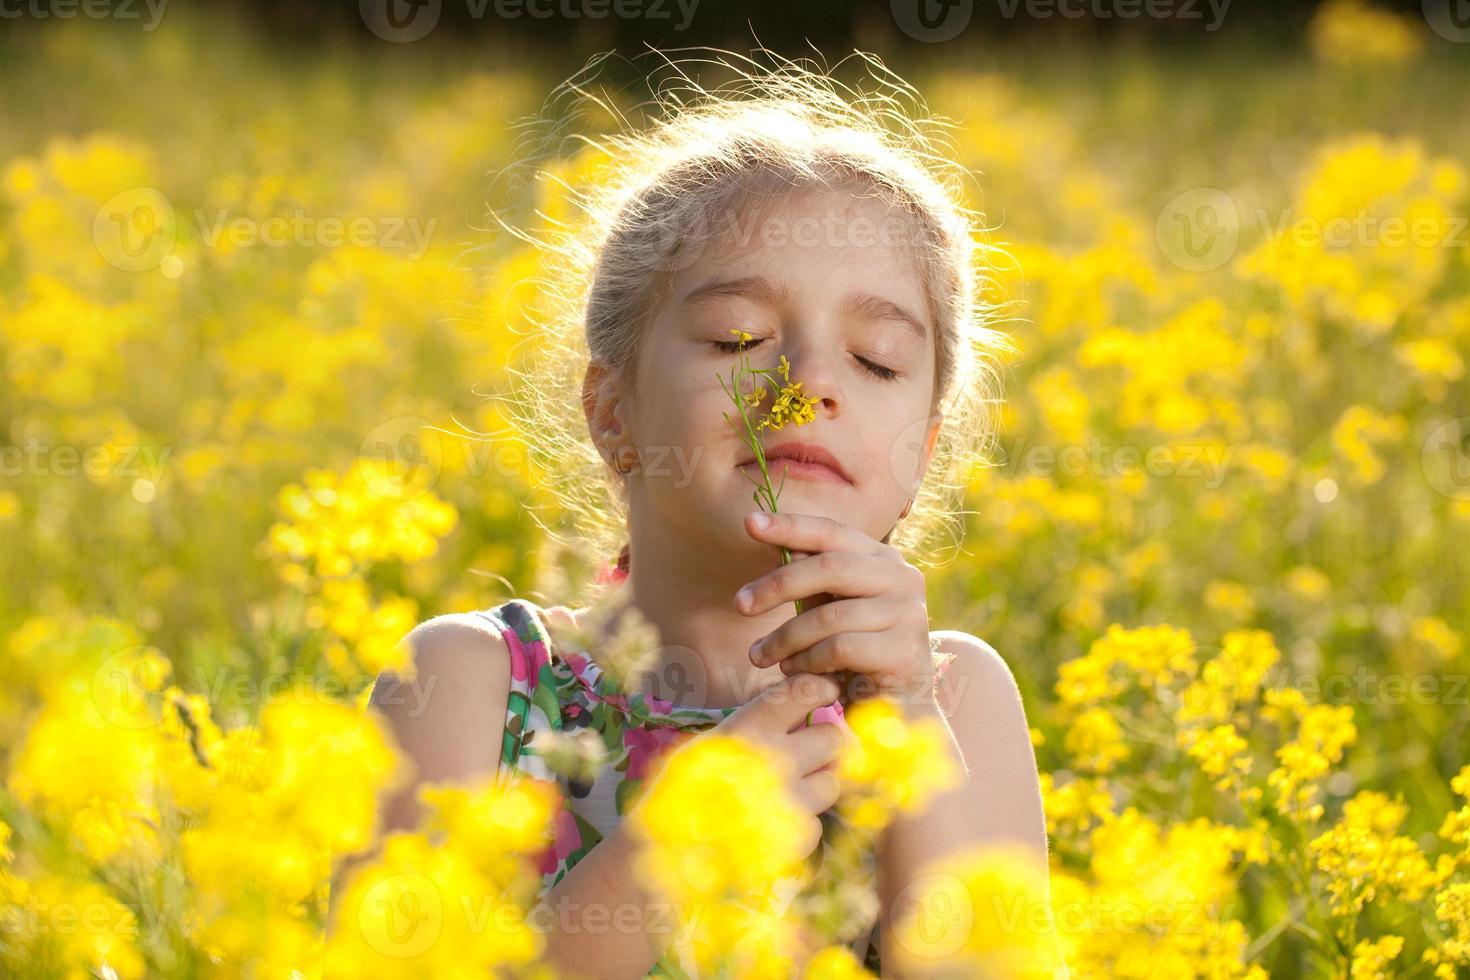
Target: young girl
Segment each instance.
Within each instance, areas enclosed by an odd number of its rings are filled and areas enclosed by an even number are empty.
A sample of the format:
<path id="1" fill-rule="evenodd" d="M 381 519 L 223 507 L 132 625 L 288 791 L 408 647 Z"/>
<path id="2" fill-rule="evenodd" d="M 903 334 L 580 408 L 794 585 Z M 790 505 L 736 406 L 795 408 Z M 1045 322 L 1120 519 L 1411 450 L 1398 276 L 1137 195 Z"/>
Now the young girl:
<path id="1" fill-rule="evenodd" d="M 791 761 L 789 790 L 811 816 L 812 848 L 838 792 L 833 763 L 845 739 L 841 703 L 884 692 L 912 719 L 938 719 L 962 781 L 920 814 L 899 816 L 873 845 L 877 911 L 851 948 L 874 973 L 927 863 L 973 844 L 1022 842 L 1044 870 L 1046 845 L 1039 781 L 1018 690 L 1004 661 L 964 623 L 931 632 L 924 574 L 912 563 L 939 532 L 956 529 L 964 473 L 984 462 L 993 431 L 998 354 L 1009 346 L 977 291 L 989 265 L 975 214 L 964 207 L 963 173 L 903 103 L 910 91 L 869 58 L 884 88 L 864 95 L 789 63 L 776 72 L 739 72 L 736 86 L 669 100 L 657 126 L 616 137 L 589 156 L 594 192 L 573 199 L 589 220 L 545 247 L 552 294 L 523 418 L 559 505 L 579 519 L 592 554 L 619 552 L 586 609 L 513 599 L 475 613 L 439 616 L 411 633 L 417 679 L 381 677 L 372 697 L 415 764 L 418 782 L 474 779 L 507 768 L 558 781 L 566 800 L 543 863 L 547 959 L 564 973 L 612 977 L 693 975 L 687 958 L 632 869 L 635 842 L 625 822 L 656 759 L 711 730 L 758 740 Z M 762 433 L 772 480 L 781 486 L 778 515 L 761 514 L 751 494 L 760 470 L 726 416 L 735 410 L 719 381 L 744 353 L 761 369 L 787 368 L 811 406 L 811 420 Z M 576 777 L 552 771 L 544 753 L 582 734 L 600 750 Z M 629 621 L 655 630 L 632 671 L 616 669 L 610 638 Z M 388 827 L 413 825 L 415 782 L 387 802 Z M 738 353 L 735 328 L 751 336 Z"/>

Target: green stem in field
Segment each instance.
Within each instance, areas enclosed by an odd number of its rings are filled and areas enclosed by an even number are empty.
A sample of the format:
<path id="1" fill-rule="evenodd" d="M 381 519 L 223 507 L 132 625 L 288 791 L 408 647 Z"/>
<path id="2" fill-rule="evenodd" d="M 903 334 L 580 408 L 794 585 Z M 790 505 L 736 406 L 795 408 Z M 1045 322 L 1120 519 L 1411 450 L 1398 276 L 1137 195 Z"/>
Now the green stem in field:
<path id="1" fill-rule="evenodd" d="M 740 383 L 746 377 L 762 377 L 775 386 L 774 372 L 764 369 L 754 369 L 749 364 L 748 355 L 744 355 L 738 368 L 732 369 L 729 388 L 721 378 L 721 386 L 736 404 L 744 430 L 744 440 L 752 452 L 762 477 L 753 494 L 756 503 L 771 513 L 779 513 L 777 503 L 780 491 L 784 488 L 784 475 L 781 487 L 772 489 L 769 471 L 757 429 L 752 423 L 743 398 L 740 393 Z M 782 565 L 789 564 L 792 560 L 791 551 L 783 544 L 780 548 Z M 799 599 L 794 602 L 798 615 L 804 610 Z M 724 418 L 734 425 L 727 413 Z"/>

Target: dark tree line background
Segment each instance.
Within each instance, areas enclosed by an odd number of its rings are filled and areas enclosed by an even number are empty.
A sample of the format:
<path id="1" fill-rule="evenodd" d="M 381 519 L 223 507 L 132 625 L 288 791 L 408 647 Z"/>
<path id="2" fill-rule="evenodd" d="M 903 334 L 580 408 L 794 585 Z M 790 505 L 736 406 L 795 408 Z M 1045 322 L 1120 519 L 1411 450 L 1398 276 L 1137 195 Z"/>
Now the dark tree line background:
<path id="1" fill-rule="evenodd" d="M 928 44 L 906 37 L 895 21 L 919 14 L 918 5 L 926 4 L 929 19 L 946 16 L 952 4 L 969 19 L 957 42 L 1004 41 L 1051 44 L 1060 40 L 1105 43 L 1171 42 L 1187 46 L 1249 36 L 1252 42 L 1270 44 L 1273 37 L 1298 39 L 1318 0 L 1230 0 L 1218 28 L 1210 31 L 1211 0 L 808 0 L 683 0 L 696 5 L 690 22 L 681 29 L 678 0 L 252 0 L 171 0 L 220 9 L 253 21 L 284 44 L 356 41 L 366 44 L 388 44 L 364 25 L 374 5 L 397 4 L 397 17 L 409 18 L 417 7 L 437 4 L 435 35 L 469 41 L 511 41 L 562 50 L 609 46 L 633 54 L 646 42 L 662 47 L 715 44 L 748 47 L 755 41 L 789 53 L 807 42 L 825 51 L 882 40 L 918 48 L 946 48 L 946 44 Z M 662 12 L 662 16 L 564 16 L 561 9 L 608 9 L 616 2 Z M 1186 12 L 1183 16 L 1119 15 L 1116 11 L 1139 9 L 1151 3 Z M 1422 5 L 1414 0 L 1375 0 L 1379 8 L 1418 13 Z M 526 12 L 529 7 L 559 12 L 538 18 Z M 1028 9 L 1051 14 L 1027 15 Z M 1457 0 L 1426 0 L 1454 4 Z"/>

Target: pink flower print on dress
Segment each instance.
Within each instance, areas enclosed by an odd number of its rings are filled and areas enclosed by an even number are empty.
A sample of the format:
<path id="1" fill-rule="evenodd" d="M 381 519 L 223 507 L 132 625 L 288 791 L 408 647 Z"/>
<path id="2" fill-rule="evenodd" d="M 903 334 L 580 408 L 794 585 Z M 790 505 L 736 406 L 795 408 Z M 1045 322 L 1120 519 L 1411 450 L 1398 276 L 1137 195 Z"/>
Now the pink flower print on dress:
<path id="1" fill-rule="evenodd" d="M 539 871 L 544 875 L 553 872 L 559 864 L 582 845 L 581 833 L 571 809 L 564 807 L 559 811 L 554 823 L 552 843 L 542 852 Z"/>
<path id="2" fill-rule="evenodd" d="M 631 727 L 624 732 L 624 744 L 628 751 L 628 765 L 626 779 L 644 779 L 651 765 L 669 746 L 679 743 L 692 736 L 692 733 L 672 728 L 655 728 L 651 729 Z"/>
<path id="3" fill-rule="evenodd" d="M 549 662 L 547 649 L 544 643 L 538 640 L 520 644 L 525 655 L 520 657 L 511 656 L 512 676 L 516 681 L 525 682 L 540 676 L 541 667 Z"/>
<path id="4" fill-rule="evenodd" d="M 672 702 L 658 698 L 650 693 L 646 693 L 644 696 L 646 704 L 653 712 L 666 715 L 670 714 L 674 711 L 674 706 Z"/>

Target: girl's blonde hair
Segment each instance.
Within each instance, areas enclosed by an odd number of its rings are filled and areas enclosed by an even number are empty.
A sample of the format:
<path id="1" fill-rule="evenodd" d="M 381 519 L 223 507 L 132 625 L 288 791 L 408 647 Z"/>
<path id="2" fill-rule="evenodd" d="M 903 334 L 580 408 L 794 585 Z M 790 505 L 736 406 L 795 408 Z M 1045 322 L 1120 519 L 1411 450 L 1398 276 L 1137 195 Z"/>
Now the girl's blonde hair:
<path id="1" fill-rule="evenodd" d="M 601 55 L 557 89 L 548 103 L 572 94 L 623 125 L 625 131 L 602 137 L 568 136 L 586 146 L 568 164 L 567 153 L 537 179 L 549 178 L 557 193 L 541 196 L 538 210 L 556 219 L 542 238 L 498 222 L 537 251 L 540 261 L 529 357 L 507 411 L 530 437 L 525 447 L 553 500 L 595 555 L 619 555 L 626 568 L 626 507 L 619 478 L 589 438 L 581 393 L 591 360 L 608 365 L 634 390 L 643 335 L 677 270 L 692 262 L 722 217 L 759 209 L 794 191 L 846 187 L 875 194 L 918 232 L 909 236 L 937 332 L 933 409 L 945 416 L 933 459 L 908 515 L 889 540 L 915 562 L 930 563 L 940 541 L 963 537 L 962 497 L 974 467 L 989 466 L 999 418 L 1001 358 L 1016 349 L 1009 336 L 993 327 L 1002 312 L 992 287 L 1000 248 L 985 243 L 981 214 L 965 205 L 967 172 L 947 150 L 950 121 L 928 115 L 917 92 L 890 72 L 877 56 L 855 51 L 877 86 L 867 91 L 847 87 L 831 74 L 760 50 L 774 62 L 764 68 L 752 58 L 717 51 L 718 58 L 665 62 L 673 73 L 667 84 L 653 83 L 652 124 L 634 128 L 608 97 L 589 94 L 582 78 L 609 56 Z M 690 64 L 709 64 L 732 77 L 711 90 L 684 74 Z"/>

